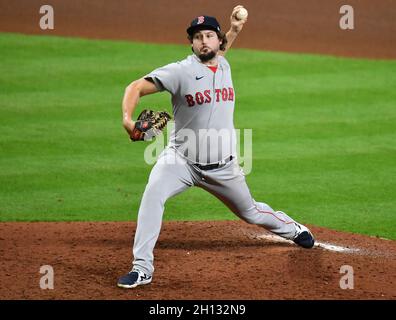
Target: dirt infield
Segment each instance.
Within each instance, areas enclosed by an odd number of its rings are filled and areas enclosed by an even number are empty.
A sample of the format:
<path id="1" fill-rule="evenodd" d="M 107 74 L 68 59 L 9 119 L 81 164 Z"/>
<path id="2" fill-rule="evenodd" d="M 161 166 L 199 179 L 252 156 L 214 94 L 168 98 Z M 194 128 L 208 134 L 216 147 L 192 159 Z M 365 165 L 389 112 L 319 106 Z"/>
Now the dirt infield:
<path id="1" fill-rule="evenodd" d="M 271 299 L 396 299 L 396 242 L 359 235 L 331 231 L 321 228 L 312 228 L 319 242 L 342 246 L 352 251 L 334 252 L 318 247 L 308 250 L 286 243 L 260 238 L 265 232 L 261 228 L 239 221 L 225 222 L 165 222 L 156 249 L 156 270 L 152 284 L 134 289 L 126 290 L 115 287 L 118 276 L 130 268 L 132 238 L 136 227 L 134 223 L 115 222 L 89 223 L 74 222 L 70 223 L 0 223 L 0 299 L 252 299 L 256 300 Z M 51 265 L 54 270 L 54 290 L 41 290 L 39 284 L 41 275 L 39 271 L 41 265 Z M 344 265 L 352 266 L 354 273 L 354 289 L 341 289 L 339 284 L 342 276 L 339 269 Z"/>
<path id="2" fill-rule="evenodd" d="M 340 7 L 346 3 L 342 0 L 268 0 L 262 1 L 244 0 L 239 2 L 249 9 L 249 19 L 248 23 L 236 42 L 234 47 L 240 47 L 280 51 L 320 53 L 348 56 L 396 59 L 396 37 L 396 6 L 394 0 L 348 0 L 348 4 L 354 7 L 355 30 L 341 30 L 339 26 L 340 14 Z M 149 1 L 137 0 L 100 1 L 90 0 L 51 0 L 44 2 L 53 6 L 55 13 L 55 29 L 42 31 L 39 27 L 41 0 L 22 0 L 14 1 L 0 0 L 0 31 L 34 34 L 79 36 L 93 38 L 123 39 L 163 43 L 178 43 L 187 44 L 185 30 L 192 18 L 200 14 L 215 15 L 226 30 L 229 25 L 229 15 L 236 2 L 224 0 L 213 1 L 203 0 L 192 1 L 168 0 L 153 0 Z"/>
<path id="3" fill-rule="evenodd" d="M 132 256 L 131 249 L 136 224 L 131 222 L 0 223 L 0 299 L 255 299 L 396 299 L 396 241 L 382 239 L 312 227 L 321 246 L 308 250 L 271 238 L 260 228 L 237 221 L 211 222 L 165 222 L 155 252 L 155 271 L 153 284 L 131 290 L 124 290 L 116 287 L 117 278 L 130 269 Z M 396 6 L 393 0 L 349 0 L 348 4 L 354 6 L 356 30 L 343 32 L 338 25 L 340 7 L 345 1 L 332 0 L 305 0 L 276 0 L 258 1 L 240 1 L 250 10 L 249 22 L 234 46 L 239 47 L 281 51 L 322 53 L 338 55 L 377 58 L 396 58 Z M 192 17 L 204 13 L 217 16 L 223 26 L 228 26 L 228 16 L 235 3 L 224 0 L 215 1 L 142 1 L 49 0 L 44 3 L 55 6 L 55 31 L 44 31 L 39 28 L 39 9 L 43 2 L 38 0 L 26 0 L 12 1 L 0 0 L 0 31 L 47 35 L 59 35 L 169 43 L 187 44 L 185 30 Z M 52 266 L 55 273 L 54 290 L 42 290 L 39 285 L 42 275 L 38 272 L 43 264 Z M 352 266 L 354 273 L 354 289 L 340 289 L 341 266 Z"/>

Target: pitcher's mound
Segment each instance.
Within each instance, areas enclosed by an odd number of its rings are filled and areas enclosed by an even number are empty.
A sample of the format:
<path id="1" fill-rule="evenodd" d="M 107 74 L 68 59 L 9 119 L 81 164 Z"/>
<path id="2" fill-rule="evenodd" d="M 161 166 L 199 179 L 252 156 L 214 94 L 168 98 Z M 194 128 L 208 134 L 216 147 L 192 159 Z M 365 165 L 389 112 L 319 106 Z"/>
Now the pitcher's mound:
<path id="1" fill-rule="evenodd" d="M 294 244 L 270 235 L 260 228 L 240 221 L 218 221 L 214 222 L 165 222 L 155 250 L 155 273 L 151 284 L 128 290 L 117 288 L 116 283 L 119 276 L 129 271 L 132 257 L 132 243 L 136 224 L 121 222 L 23 223 L 0 223 L 0 299 L 217 299 L 387 299 L 396 299 L 396 242 L 387 240 L 311 227 L 319 245 L 309 250 L 298 247 Z M 54 273 L 54 289 L 40 289 L 40 267 L 44 265 L 52 266 Z M 353 282 L 345 283 L 346 269 L 353 270 Z"/>

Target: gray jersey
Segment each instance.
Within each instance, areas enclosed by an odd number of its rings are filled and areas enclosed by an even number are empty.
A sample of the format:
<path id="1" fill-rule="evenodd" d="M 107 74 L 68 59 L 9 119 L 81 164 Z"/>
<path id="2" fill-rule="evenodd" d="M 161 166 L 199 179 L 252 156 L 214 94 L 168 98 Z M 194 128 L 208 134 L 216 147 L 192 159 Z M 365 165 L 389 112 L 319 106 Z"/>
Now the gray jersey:
<path id="1" fill-rule="evenodd" d="M 235 156 L 236 140 L 233 119 L 235 96 L 231 75 L 230 66 L 225 58 L 221 56 L 218 57 L 218 67 L 215 73 L 197 58 L 194 54 L 179 62 L 172 63 L 154 70 L 144 77 L 153 79 L 158 91 L 167 90 L 171 95 L 175 123 L 175 127 L 170 136 L 169 146 L 175 148 L 178 152 L 191 161 L 203 164 L 218 162 L 227 158 L 231 155 Z"/>
<path id="2" fill-rule="evenodd" d="M 193 55 L 180 62 L 170 64 L 155 70 L 145 77 L 152 79 L 159 90 L 166 90 L 171 93 L 175 123 L 175 128 L 170 137 L 170 146 L 162 152 L 152 170 L 140 204 L 133 253 L 133 271 L 145 273 L 146 277 L 141 277 L 139 283 L 135 280 L 124 285 L 124 279 L 120 285 L 129 288 L 141 284 L 149 283 L 154 270 L 154 256 L 153 251 L 160 232 L 165 204 L 168 199 L 181 193 L 192 186 L 200 187 L 218 198 L 243 220 L 259 225 L 282 237 L 295 241 L 306 227 L 300 225 L 282 211 L 275 211 L 265 203 L 256 201 L 252 198 L 244 176 L 236 159 L 220 164 L 217 168 L 203 169 L 190 162 L 198 162 L 202 164 L 218 162 L 235 153 L 236 142 L 234 133 L 233 118 L 235 95 L 231 78 L 230 66 L 224 58 L 220 57 L 216 74 Z M 221 146 L 217 146 L 214 137 L 226 140 Z M 192 161 L 183 161 L 182 154 Z M 313 247 L 313 236 L 312 241 L 305 247 Z M 308 233 L 302 239 L 308 239 Z"/>

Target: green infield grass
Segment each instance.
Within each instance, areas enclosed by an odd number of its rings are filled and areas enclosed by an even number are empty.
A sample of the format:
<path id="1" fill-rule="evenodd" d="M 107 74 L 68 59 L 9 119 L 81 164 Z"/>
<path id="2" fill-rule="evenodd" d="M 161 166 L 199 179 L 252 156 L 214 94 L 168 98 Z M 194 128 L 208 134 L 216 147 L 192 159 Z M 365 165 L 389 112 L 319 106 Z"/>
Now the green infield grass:
<path id="1" fill-rule="evenodd" d="M 149 143 L 131 143 L 121 125 L 121 102 L 125 87 L 132 81 L 165 64 L 182 59 L 191 53 L 188 42 L 185 46 L 23 35 L 2 33 L 0 37 L 0 187 L 0 221 L 115 221 L 136 219 L 138 207 L 152 165 L 145 164 L 143 153 Z M 247 180 L 254 198 L 286 212 L 301 222 L 334 229 L 396 239 L 396 61 L 381 61 L 313 55 L 278 53 L 236 49 L 226 55 L 232 67 L 236 96 L 235 127 L 241 129 L 253 129 L 253 166 Z M 164 218 L 170 220 L 203 220 L 236 219 L 216 198 L 197 188 L 193 188 L 167 202 Z M 171 111 L 169 94 L 165 92 L 143 98 L 137 112 L 148 106 Z"/>

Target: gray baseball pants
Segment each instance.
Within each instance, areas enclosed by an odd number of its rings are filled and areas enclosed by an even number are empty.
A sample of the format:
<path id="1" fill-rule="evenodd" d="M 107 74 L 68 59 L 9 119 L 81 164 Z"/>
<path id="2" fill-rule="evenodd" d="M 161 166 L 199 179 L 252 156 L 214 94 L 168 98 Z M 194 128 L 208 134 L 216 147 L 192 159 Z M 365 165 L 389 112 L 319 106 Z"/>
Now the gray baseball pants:
<path id="1" fill-rule="evenodd" d="M 137 227 L 134 242 L 133 253 L 134 257 L 133 269 L 138 269 L 149 275 L 154 273 L 154 260 L 153 251 L 160 232 L 165 202 L 170 198 L 193 186 L 198 186 L 211 193 L 228 206 L 231 211 L 243 220 L 249 223 L 258 225 L 274 233 L 287 239 L 293 239 L 297 233 L 294 220 L 281 211 L 275 211 L 265 203 L 255 201 L 251 195 L 243 173 L 236 159 L 232 160 L 219 168 L 211 170 L 201 170 L 187 161 L 172 148 L 167 147 L 160 155 L 150 174 L 148 183 L 144 192 L 138 214 Z"/>

